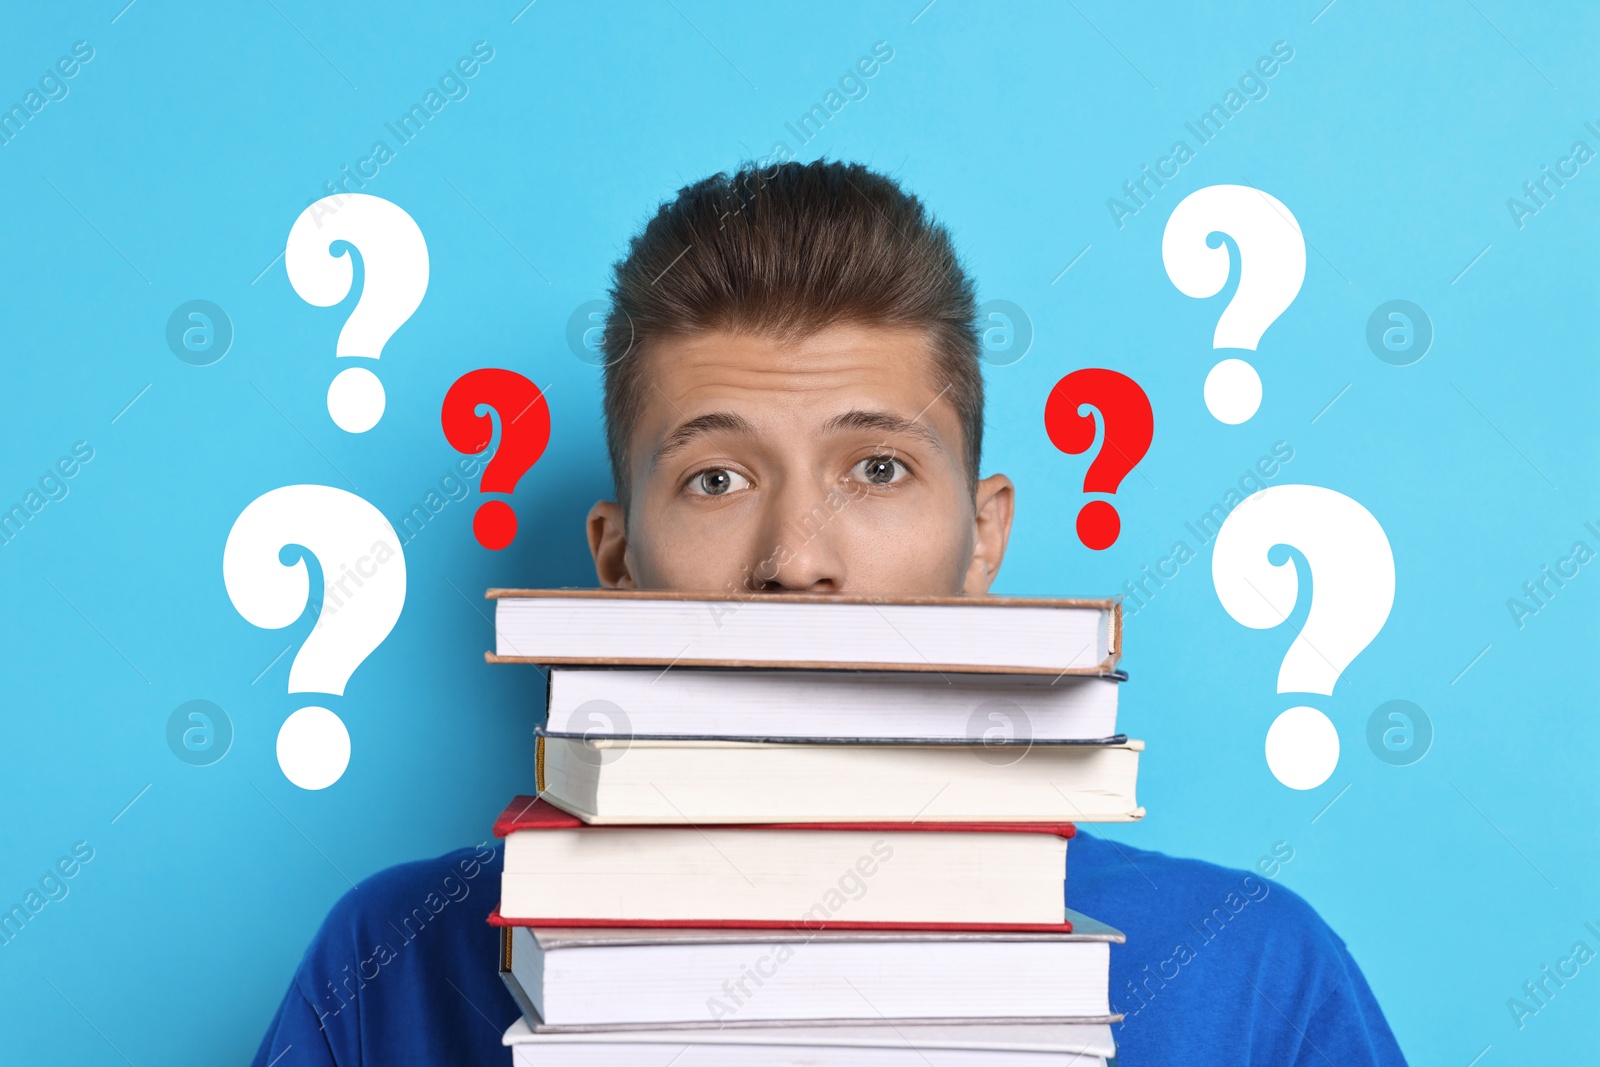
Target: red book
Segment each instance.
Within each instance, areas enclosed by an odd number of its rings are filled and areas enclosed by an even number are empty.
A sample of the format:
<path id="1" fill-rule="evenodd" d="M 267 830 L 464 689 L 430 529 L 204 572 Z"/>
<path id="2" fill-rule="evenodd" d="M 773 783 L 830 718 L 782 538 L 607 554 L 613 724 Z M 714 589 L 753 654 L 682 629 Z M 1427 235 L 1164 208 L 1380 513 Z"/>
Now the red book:
<path id="1" fill-rule="evenodd" d="M 790 824 L 592 826 L 536 797 L 518 796 L 495 821 L 494 833 L 506 840 L 501 906 L 489 918 L 493 924 L 550 927 L 613 926 L 675 926 L 831 930 L 870 929 L 1069 932 L 1063 897 L 1067 841 L 1076 831 L 1071 823 L 962 823 L 916 822 Z"/>

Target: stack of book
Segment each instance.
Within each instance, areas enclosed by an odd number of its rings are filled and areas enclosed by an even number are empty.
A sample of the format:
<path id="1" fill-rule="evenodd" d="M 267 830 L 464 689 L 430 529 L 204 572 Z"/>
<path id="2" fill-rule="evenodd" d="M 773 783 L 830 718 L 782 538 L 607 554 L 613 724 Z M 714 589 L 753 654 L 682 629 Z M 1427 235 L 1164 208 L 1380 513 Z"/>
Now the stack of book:
<path id="1" fill-rule="evenodd" d="M 1065 856 L 1077 822 L 1138 820 L 1135 786 L 1141 744 L 1116 733 L 1121 617 L 1115 601 L 972 598 L 731 597 L 604 591 L 496 591 L 496 662 L 533 662 L 549 667 L 548 716 L 535 745 L 537 796 L 516 797 L 495 823 L 505 854 L 501 902 L 489 920 L 502 928 L 500 972 L 525 1014 L 504 1036 L 516 1063 L 544 1067 L 857 1065 L 861 1067 L 1096 1064 L 1112 1057 L 1109 952 L 1121 933 L 1064 906 Z"/>

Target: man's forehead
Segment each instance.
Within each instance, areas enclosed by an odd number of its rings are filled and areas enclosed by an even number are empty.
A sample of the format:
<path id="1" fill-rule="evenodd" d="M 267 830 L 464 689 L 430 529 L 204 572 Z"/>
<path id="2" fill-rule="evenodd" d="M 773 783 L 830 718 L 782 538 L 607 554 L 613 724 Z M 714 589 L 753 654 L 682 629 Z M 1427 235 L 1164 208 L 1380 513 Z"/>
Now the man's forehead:
<path id="1" fill-rule="evenodd" d="M 940 452 L 948 451 L 939 433 L 918 417 L 908 417 L 893 411 L 853 408 L 827 418 L 814 428 L 822 438 L 851 431 L 864 432 L 889 438 L 912 438 L 923 442 Z M 673 427 L 653 450 L 650 457 L 651 466 L 657 465 L 701 438 L 721 434 L 755 438 L 763 436 L 763 427 L 757 422 L 736 411 L 718 410 L 691 417 Z"/>
<path id="2" fill-rule="evenodd" d="M 947 395 L 950 385 L 938 382 L 932 346 L 922 330 L 863 326 L 835 326 L 788 343 L 766 335 L 711 331 L 664 339 L 638 355 L 645 361 L 638 443 L 649 450 L 647 458 L 656 463 L 696 438 L 712 434 L 762 435 L 803 423 L 809 432 L 834 433 L 853 429 L 921 436 L 941 450 L 948 448 L 938 425 L 957 418 Z"/>
<path id="3" fill-rule="evenodd" d="M 916 329 L 837 325 L 788 342 L 766 334 L 708 331 L 665 338 L 640 353 L 649 387 L 645 392 L 675 404 L 762 399 L 760 393 L 790 394 L 790 402 L 839 403 L 838 395 L 878 398 L 875 404 L 845 406 L 881 407 L 903 397 L 907 403 L 919 397 L 918 407 L 939 392 L 931 343 L 924 332 Z"/>

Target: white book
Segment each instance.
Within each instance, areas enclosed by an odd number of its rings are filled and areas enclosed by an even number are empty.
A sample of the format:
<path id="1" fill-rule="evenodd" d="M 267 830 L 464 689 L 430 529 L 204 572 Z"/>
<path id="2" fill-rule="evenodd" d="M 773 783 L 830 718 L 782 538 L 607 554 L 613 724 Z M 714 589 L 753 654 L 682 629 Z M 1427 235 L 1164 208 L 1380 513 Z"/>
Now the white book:
<path id="1" fill-rule="evenodd" d="M 1141 740 L 1101 745 L 1020 743 L 1004 745 L 825 744 L 633 739 L 582 740 L 541 735 L 536 744 L 536 781 L 540 793 L 590 824 L 716 824 L 720 823 L 922 821 L 969 822 L 1019 821 L 1106 822 L 1138 820 L 1145 814 L 1135 798 Z"/>
<path id="2" fill-rule="evenodd" d="M 1063 922 L 1065 859 L 1071 824 L 1017 823 L 964 826 L 929 821 L 861 826 L 590 826 L 542 799 L 517 798 L 496 823 L 496 833 L 505 839 L 500 914 L 506 919 L 551 926 L 625 922 L 799 924 L 808 930 L 839 923 L 998 924 L 1060 927 Z"/>
<path id="3" fill-rule="evenodd" d="M 942 742 L 1066 741 L 1104 739 L 1115 735 L 1120 674 L 1100 677 L 1029 675 L 1010 676 L 903 672 L 616 668 L 553 668 L 549 673 L 546 732 L 553 735 L 810 741 L 911 740 Z"/>
<path id="4" fill-rule="evenodd" d="M 491 590 L 486 595 L 496 601 L 496 649 L 489 661 L 553 664 L 696 666 L 887 670 L 937 673 L 1100 674 L 1113 670 L 1120 655 L 1121 610 L 1118 601 L 975 596 L 889 598 L 798 594 L 718 595 L 608 590 Z"/>
<path id="5" fill-rule="evenodd" d="M 1123 942 L 1123 934 L 1088 917 L 1070 912 L 1071 933 L 753 930 L 692 928 L 502 928 L 501 977 L 539 1033 L 586 1030 L 772 1026 L 775 1022 L 817 1024 L 964 1022 L 1113 1022 L 1108 993 L 1110 944 Z"/>
<path id="6" fill-rule="evenodd" d="M 1102 1067 L 1116 1051 L 1109 1025 L 1057 1024 L 897 1025 L 842 1027 L 788 1027 L 686 1031 L 645 1031 L 575 1034 L 537 1033 L 521 1018 L 505 1032 L 502 1043 L 512 1049 L 514 1067 Z"/>

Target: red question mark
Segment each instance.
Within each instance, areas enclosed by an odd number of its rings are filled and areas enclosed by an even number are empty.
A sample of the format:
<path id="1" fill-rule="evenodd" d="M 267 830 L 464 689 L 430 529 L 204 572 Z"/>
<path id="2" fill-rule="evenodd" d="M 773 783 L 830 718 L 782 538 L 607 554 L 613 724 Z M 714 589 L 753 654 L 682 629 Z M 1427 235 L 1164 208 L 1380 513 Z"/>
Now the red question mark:
<path id="1" fill-rule="evenodd" d="M 493 438 L 494 420 L 487 414 L 477 414 L 478 406 L 493 408 L 501 417 L 501 444 L 480 477 L 480 492 L 513 492 L 518 481 L 540 458 L 550 437 L 550 415 L 543 393 L 532 381 L 510 370 L 484 367 L 464 374 L 449 389 L 442 404 L 441 423 L 448 442 L 458 451 L 473 455 L 485 450 Z M 493 499 L 479 506 L 472 524 L 478 543 L 491 550 L 503 549 L 516 537 L 517 517 L 509 502 Z"/>
<path id="2" fill-rule="evenodd" d="M 1088 451 L 1094 443 L 1096 427 L 1094 416 L 1079 414 L 1080 405 L 1090 404 L 1099 411 L 1106 427 L 1101 449 L 1088 468 L 1082 485 L 1085 492 L 1115 494 L 1122 480 L 1147 454 L 1153 435 L 1153 413 L 1147 395 L 1134 380 L 1112 370 L 1087 367 L 1068 374 L 1057 383 L 1047 398 L 1044 414 L 1045 428 L 1052 443 L 1062 452 L 1075 455 Z M 1075 523 L 1080 542 L 1096 551 L 1111 547 L 1120 535 L 1120 517 L 1110 501 L 1091 500 L 1082 507 Z"/>

